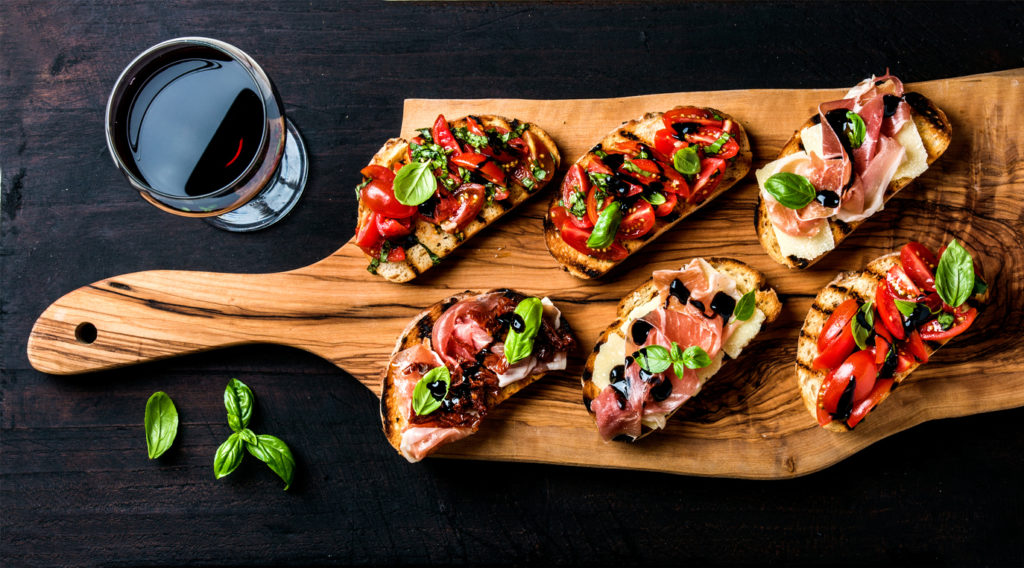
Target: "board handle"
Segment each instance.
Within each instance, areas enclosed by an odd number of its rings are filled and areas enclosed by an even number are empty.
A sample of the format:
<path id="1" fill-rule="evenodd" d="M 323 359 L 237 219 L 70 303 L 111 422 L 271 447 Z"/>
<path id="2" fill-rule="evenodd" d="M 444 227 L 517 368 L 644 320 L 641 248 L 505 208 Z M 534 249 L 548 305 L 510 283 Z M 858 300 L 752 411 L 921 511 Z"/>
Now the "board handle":
<path id="1" fill-rule="evenodd" d="M 103 370 L 217 348 L 249 343 L 276 343 L 303 347 L 304 329 L 324 315 L 309 312 L 309 303 L 290 305 L 289 296 L 296 277 L 287 273 L 261 274 L 235 274 L 181 271 L 147 271 L 118 276 L 93 283 L 66 294 L 46 309 L 33 326 L 27 348 L 30 363 L 35 369 L 47 373 L 64 375 Z M 325 294 L 325 290 L 307 291 L 316 294 Z"/>

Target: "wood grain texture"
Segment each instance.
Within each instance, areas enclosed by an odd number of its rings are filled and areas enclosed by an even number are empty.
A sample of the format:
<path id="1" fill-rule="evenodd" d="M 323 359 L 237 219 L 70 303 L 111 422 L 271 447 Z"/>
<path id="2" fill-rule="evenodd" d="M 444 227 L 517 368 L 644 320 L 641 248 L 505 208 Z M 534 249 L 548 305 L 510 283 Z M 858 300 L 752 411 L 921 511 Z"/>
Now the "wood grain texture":
<path id="1" fill-rule="evenodd" d="M 1024 405 L 1024 346 L 1019 345 L 1024 298 L 1024 230 L 1020 221 L 1024 214 L 1024 143 L 1017 118 L 1024 112 L 1024 72 L 1019 70 L 907 85 L 933 99 L 953 122 L 954 141 L 942 159 L 813 270 L 797 273 L 781 268 L 763 253 L 752 229 L 757 189 L 752 177 L 632 258 L 602 282 L 582 282 L 561 271 L 544 247 L 541 222 L 547 198 L 540 196 L 456 251 L 441 267 L 405 286 L 378 281 L 365 272 L 362 254 L 351 243 L 317 264 L 287 272 L 261 275 L 158 271 L 117 276 L 74 291 L 56 302 L 39 319 L 29 341 L 29 357 L 37 369 L 53 373 L 78 373 L 242 343 L 263 342 L 297 346 L 331 361 L 377 392 L 378 378 L 396 337 L 415 312 L 456 291 L 504 286 L 551 297 L 562 308 L 583 346 L 562 377 L 539 382 L 496 410 L 476 436 L 442 452 L 451 457 L 555 463 L 761 479 L 799 476 L 826 467 L 889 435 L 926 421 Z M 933 248 L 955 235 L 975 252 L 994 291 L 993 308 L 980 316 L 974 327 L 917 372 L 853 433 L 836 435 L 819 429 L 802 407 L 793 370 L 796 333 L 814 295 L 840 269 L 854 269 L 914 238 Z M 602 443 L 581 403 L 577 377 L 585 352 L 612 318 L 617 300 L 656 269 L 676 267 L 693 256 L 731 255 L 763 271 L 786 303 L 779 322 L 759 338 L 742 359 L 724 369 L 689 407 L 681 410 L 663 433 L 633 445 Z M 555 138 L 568 164 L 615 125 L 648 112 L 685 104 L 720 107 L 743 123 L 751 136 L 756 167 L 771 159 L 819 102 L 840 97 L 846 87 L 827 90 L 755 90 L 665 94 L 601 100 L 407 100 L 401 134 L 431 123 L 439 111 L 451 116 L 492 112 L 537 123 Z M 91 345 L 74 340 L 74 329 L 82 322 L 94 323 L 99 333 Z"/>

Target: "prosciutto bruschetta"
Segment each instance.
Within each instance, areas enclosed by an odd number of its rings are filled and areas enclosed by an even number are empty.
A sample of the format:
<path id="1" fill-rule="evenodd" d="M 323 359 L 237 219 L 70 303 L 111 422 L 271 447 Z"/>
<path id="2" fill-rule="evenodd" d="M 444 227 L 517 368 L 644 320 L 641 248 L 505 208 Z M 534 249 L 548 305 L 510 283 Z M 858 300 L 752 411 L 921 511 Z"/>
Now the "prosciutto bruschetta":
<path id="1" fill-rule="evenodd" d="M 939 251 L 938 257 L 920 243 L 910 242 L 899 251 L 873 260 L 861 271 L 841 273 L 819 293 L 805 319 L 799 339 L 796 368 L 801 395 L 808 410 L 821 427 L 835 431 L 846 431 L 853 428 L 920 365 L 927 362 L 934 351 L 968 329 L 976 319 L 979 309 L 988 298 L 988 286 L 977 272 L 971 255 L 956 240 Z"/>
<path id="2" fill-rule="evenodd" d="M 382 378 L 381 415 L 384 433 L 393 447 L 410 462 L 418 462 L 439 447 L 474 434 L 490 409 L 551 371 L 565 369 L 568 351 L 576 344 L 571 329 L 556 307 L 546 298 L 527 297 L 512 290 L 502 289 L 480 294 L 465 292 L 441 301 L 414 318 L 400 337 Z"/>
<path id="3" fill-rule="evenodd" d="M 624 124 L 607 135 L 592 149 L 577 160 L 563 180 L 560 192 L 553 196 L 545 218 L 545 240 L 550 253 L 572 275 L 585 279 L 602 276 L 629 256 L 731 187 L 749 172 L 751 161 L 750 145 L 744 128 L 730 116 L 716 109 L 687 106 L 664 112 L 654 112 Z"/>
<path id="4" fill-rule="evenodd" d="M 398 138 L 388 140 L 361 172 L 364 179 L 357 189 L 359 204 L 355 242 L 367 256 L 369 271 L 393 282 L 406 282 L 437 264 L 462 243 L 542 189 L 552 178 L 560 163 L 560 155 L 552 138 L 536 125 L 495 116 L 468 116 L 449 122 L 440 114 L 432 127 L 420 129 L 419 134 L 408 141 Z"/>
<path id="5" fill-rule="evenodd" d="M 584 404 L 595 419 L 599 434 L 605 440 L 633 441 L 665 426 L 668 419 L 684 402 L 697 394 L 708 379 L 718 371 L 726 359 L 735 359 L 763 327 L 776 319 L 781 311 L 781 304 L 761 273 L 738 261 L 726 258 L 692 259 L 681 270 L 660 270 L 620 302 L 616 319 L 603 333 L 586 363 L 582 379 Z"/>
<path id="6" fill-rule="evenodd" d="M 755 172 L 760 191 L 755 216 L 758 237 L 764 249 L 776 261 L 790 268 L 805 269 L 832 250 L 867 218 L 881 210 L 886 202 L 921 174 L 945 151 L 951 141 L 952 127 L 945 114 L 928 99 L 917 92 L 905 92 L 903 84 L 896 76 L 871 77 L 854 86 L 842 99 L 819 104 L 818 112 L 801 127 L 782 149 L 778 158 Z"/>

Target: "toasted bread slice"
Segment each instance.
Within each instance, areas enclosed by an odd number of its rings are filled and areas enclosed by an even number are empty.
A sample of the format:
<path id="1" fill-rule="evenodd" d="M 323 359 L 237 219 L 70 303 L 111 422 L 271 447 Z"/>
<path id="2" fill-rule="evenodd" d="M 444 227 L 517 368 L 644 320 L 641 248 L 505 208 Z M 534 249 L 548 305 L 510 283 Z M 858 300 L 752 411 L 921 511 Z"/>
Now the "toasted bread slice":
<path id="1" fill-rule="evenodd" d="M 554 141 L 544 130 L 533 124 L 528 124 L 523 136 L 531 150 L 531 155 L 542 163 L 550 162 L 553 166 L 547 169 L 545 178 L 528 189 L 508 175 L 509 198 L 502 201 L 488 200 L 479 214 L 463 230 L 453 234 L 445 231 L 439 226 L 417 216 L 413 232 L 417 244 L 406 248 L 406 260 L 396 262 L 382 261 L 376 268 L 376 273 L 387 280 L 395 282 L 407 282 L 438 263 L 460 245 L 488 225 L 504 215 L 540 191 L 553 177 L 562 159 Z M 371 160 L 370 165 L 378 165 L 393 169 L 396 164 L 405 163 L 408 159 L 409 142 L 400 138 L 394 138 L 387 141 Z M 483 115 L 474 117 L 485 129 L 494 128 L 512 129 L 511 120 L 499 116 Z M 358 210 L 359 226 L 363 226 L 371 212 L 361 201 Z M 466 126 L 466 117 L 450 121 L 453 128 Z"/>
<path id="2" fill-rule="evenodd" d="M 523 294 L 509 289 L 500 289 L 482 293 L 467 291 L 449 297 L 431 306 L 412 319 L 398 339 L 389 360 L 393 360 L 398 353 L 421 344 L 430 348 L 432 331 L 435 324 L 447 310 L 461 300 L 491 292 L 500 292 L 517 302 L 527 297 Z M 408 416 L 400 410 L 401 405 L 409 402 L 402 400 L 396 387 L 394 370 L 389 363 L 382 373 L 382 385 L 380 401 L 380 412 L 384 434 L 390 444 L 401 453 L 401 437 L 408 424 Z M 532 374 L 498 389 L 497 396 L 489 397 L 485 402 L 488 410 L 500 404 L 516 393 L 543 377 L 545 372 Z M 571 329 L 566 319 L 561 317 L 559 328 L 571 333 Z"/>
<path id="3" fill-rule="evenodd" d="M 657 219 L 653 230 L 641 238 L 624 241 L 623 245 L 631 255 L 733 186 L 749 172 L 752 160 L 749 139 L 742 125 L 723 112 L 709 108 L 710 111 L 734 122 L 739 131 L 735 138 L 739 146 L 739 152 L 730 162 L 718 186 L 705 200 L 697 204 L 692 204 L 680 199 L 672 213 Z M 553 257 L 571 274 L 579 278 L 586 279 L 601 277 L 621 262 L 597 259 L 580 252 L 569 245 L 562 239 L 558 227 L 554 226 L 551 217 L 551 208 L 561 197 L 560 192 L 556 192 L 548 209 L 544 223 L 546 244 Z M 662 120 L 663 112 L 653 112 L 625 123 L 600 140 L 601 147 L 610 148 L 627 142 L 641 142 L 653 148 L 656 132 L 664 127 Z M 575 163 L 584 163 L 593 150 L 579 158 Z"/>
<path id="4" fill-rule="evenodd" d="M 796 368 L 798 382 L 803 402 L 813 418 L 817 422 L 817 400 L 821 385 L 828 372 L 815 370 L 811 366 L 818 354 L 817 341 L 823 327 L 835 308 L 848 299 L 855 298 L 862 304 L 874 300 L 877 286 L 885 280 L 886 274 L 892 266 L 901 264 L 899 253 L 892 253 L 872 260 L 863 271 L 842 272 L 818 293 L 804 321 L 798 341 Z M 915 362 L 905 372 L 894 375 L 893 390 L 912 373 L 920 364 Z M 924 341 L 929 356 L 949 341 Z M 846 431 L 851 428 L 839 421 L 832 421 L 823 427 L 832 431 Z M 976 295 L 969 300 L 973 305 L 987 302 L 989 292 L 982 295 Z M 890 395 L 891 391 L 883 396 L 879 403 Z"/>
<path id="5" fill-rule="evenodd" d="M 582 376 L 583 402 L 589 412 L 593 415 L 590 403 L 599 396 L 604 387 L 594 382 L 595 365 L 602 346 L 606 344 L 612 335 L 616 335 L 624 339 L 622 329 L 632 311 L 658 297 L 658 290 L 652 277 L 632 291 L 619 302 L 615 321 L 603 332 L 586 362 Z M 742 295 L 750 291 L 755 291 L 755 305 L 765 316 L 758 331 L 777 319 L 781 312 L 782 305 L 775 291 L 768 284 L 766 278 L 762 273 L 739 261 L 730 258 L 712 257 L 705 260 L 716 270 L 731 277 L 735 281 L 737 289 Z M 637 440 L 656 430 L 643 424 L 641 434 Z M 701 377 L 703 384 L 711 375 Z M 723 359 L 729 359 L 728 355 L 722 351 Z M 675 410 L 665 418 L 671 417 Z"/>
<path id="6" fill-rule="evenodd" d="M 911 109 L 911 115 L 927 154 L 927 163 L 930 165 L 936 161 L 951 143 L 952 127 L 944 112 L 935 105 L 931 100 L 916 92 L 906 92 L 904 97 Z M 805 259 L 794 256 L 784 256 L 780 250 L 778 241 L 770 219 L 767 207 L 759 191 L 755 217 L 755 225 L 758 237 L 765 251 L 776 261 L 790 268 L 804 269 L 810 266 L 828 254 L 830 250 L 812 259 Z M 829 229 L 832 233 L 834 244 L 833 251 L 855 229 L 867 220 L 846 223 L 835 218 L 828 218 Z M 796 131 L 780 152 L 777 159 L 805 150 L 800 137 L 803 129 L 819 123 L 819 115 L 814 115 Z M 884 194 L 883 198 L 886 203 L 916 178 L 910 177 L 901 177 L 891 181 Z"/>

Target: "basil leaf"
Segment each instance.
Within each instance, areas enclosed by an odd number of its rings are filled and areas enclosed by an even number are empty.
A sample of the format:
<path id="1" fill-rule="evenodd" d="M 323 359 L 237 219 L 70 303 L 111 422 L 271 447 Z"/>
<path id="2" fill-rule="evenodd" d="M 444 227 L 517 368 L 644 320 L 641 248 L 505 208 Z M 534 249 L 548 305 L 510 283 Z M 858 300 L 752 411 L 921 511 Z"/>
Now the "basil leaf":
<path id="1" fill-rule="evenodd" d="M 168 395 L 161 391 L 157 391 L 148 399 L 145 410 L 144 424 L 146 436 L 146 441 L 149 459 L 155 459 L 167 451 L 171 446 L 176 436 L 178 425 L 178 414 L 176 408 Z"/>
<path id="2" fill-rule="evenodd" d="M 217 480 L 232 473 L 240 464 L 244 454 L 242 453 L 243 445 L 243 441 L 240 434 L 235 431 L 217 450 L 214 460 L 214 472 Z"/>
<path id="3" fill-rule="evenodd" d="M 442 400 L 447 396 L 450 387 L 451 379 L 450 372 L 446 366 L 442 365 L 434 368 L 427 372 L 417 383 L 414 388 L 412 404 L 413 410 L 417 415 L 422 416 L 430 414 L 440 408 Z M 444 395 L 439 399 L 434 396 L 428 385 L 438 381 L 444 384 Z"/>
<path id="4" fill-rule="evenodd" d="M 685 365 L 679 360 L 673 362 L 673 370 L 677 378 L 681 379 L 685 375 L 686 369 Z"/>
<path id="5" fill-rule="evenodd" d="M 673 166 L 676 171 L 682 174 L 694 175 L 700 173 L 700 160 L 695 146 L 687 146 L 676 151 L 673 155 Z"/>
<path id="6" fill-rule="evenodd" d="M 970 297 L 975 285 L 975 277 L 972 256 L 954 239 L 945 250 L 939 261 L 936 272 L 935 281 L 936 290 L 943 301 L 948 305 L 954 308 L 959 307 Z"/>
<path id="7" fill-rule="evenodd" d="M 734 310 L 734 315 L 738 321 L 747 321 L 753 316 L 755 309 L 755 303 L 756 299 L 755 295 L 755 291 L 751 290 L 743 295 L 736 304 Z"/>
<path id="8" fill-rule="evenodd" d="M 485 136 L 477 135 L 470 132 L 467 127 L 459 127 L 452 130 L 452 132 L 455 137 L 473 147 L 479 149 L 485 148 L 489 146 L 489 139 Z"/>
<path id="9" fill-rule="evenodd" d="M 542 323 L 543 307 L 541 300 L 535 297 L 528 297 L 521 301 L 515 309 L 515 314 L 521 317 L 524 323 L 524 329 L 520 332 L 510 329 L 504 344 L 504 351 L 505 357 L 509 364 L 513 364 L 529 356 L 533 349 L 534 341 Z"/>
<path id="10" fill-rule="evenodd" d="M 724 144 L 730 140 L 731 136 L 727 133 L 723 133 L 714 143 L 710 145 L 705 148 L 705 152 L 713 154 L 717 154 L 721 149 Z"/>
<path id="11" fill-rule="evenodd" d="M 683 353 L 678 343 L 673 341 L 672 346 L 670 351 L 671 357 L 674 361 L 682 359 Z"/>
<path id="12" fill-rule="evenodd" d="M 657 174 L 644 170 L 628 159 L 623 161 L 622 168 L 627 171 L 649 178 L 655 177 Z"/>
<path id="13" fill-rule="evenodd" d="M 586 241 L 586 246 L 592 249 L 602 249 L 609 246 L 613 243 L 616 232 L 621 222 L 622 218 L 621 210 L 617 203 L 613 202 L 601 212 L 591 234 Z"/>
<path id="14" fill-rule="evenodd" d="M 898 310 L 903 316 L 910 317 L 913 313 L 916 308 L 917 303 L 899 299 L 895 299 L 895 303 Z"/>
<path id="15" fill-rule="evenodd" d="M 245 447 L 249 453 L 269 466 L 285 483 L 284 490 L 288 490 L 292 482 L 295 465 L 295 460 L 288 446 L 281 440 L 273 435 L 264 435 L 257 436 L 257 443 L 247 443 Z"/>
<path id="16" fill-rule="evenodd" d="M 256 434 L 251 430 L 247 428 L 238 433 L 240 437 L 244 442 L 249 443 L 256 443 L 257 439 Z"/>
<path id="17" fill-rule="evenodd" d="M 707 352 L 699 346 L 691 346 L 684 350 L 681 362 L 686 367 L 690 369 L 697 369 L 706 367 L 711 364 L 711 359 Z"/>
<path id="18" fill-rule="evenodd" d="M 948 330 L 953 324 L 955 320 L 954 316 L 951 313 L 944 312 L 939 314 L 937 318 L 938 323 L 942 326 L 943 330 Z"/>
<path id="19" fill-rule="evenodd" d="M 873 302 L 868 302 L 860 307 L 854 317 L 850 322 L 852 334 L 856 344 L 861 349 L 866 349 L 867 345 L 866 341 L 872 332 L 874 325 L 874 317 Z"/>
<path id="20" fill-rule="evenodd" d="M 435 192 L 437 188 L 437 181 L 428 163 L 413 161 L 402 167 L 396 175 L 393 184 L 394 192 L 397 200 L 403 204 L 413 206 L 426 202 Z"/>
<path id="21" fill-rule="evenodd" d="M 251 390 L 243 383 L 234 378 L 229 381 L 224 393 L 224 404 L 227 411 L 227 417 L 229 425 L 233 431 L 238 432 L 247 427 L 252 415 L 253 405 L 253 395 Z"/>
<path id="22" fill-rule="evenodd" d="M 975 283 L 974 287 L 972 291 L 972 295 L 982 295 L 986 293 L 988 289 L 988 284 L 975 274 Z"/>
<path id="23" fill-rule="evenodd" d="M 765 190 L 782 205 L 791 209 L 801 209 L 815 199 L 816 192 L 810 181 L 802 175 L 786 172 L 780 172 L 769 177 L 765 182 Z"/>
<path id="24" fill-rule="evenodd" d="M 665 203 L 667 200 L 664 194 L 660 192 L 654 191 L 649 194 L 651 195 L 643 194 L 643 199 L 652 205 L 657 206 Z"/>
<path id="25" fill-rule="evenodd" d="M 547 172 L 543 168 L 537 167 L 533 167 L 531 170 L 533 175 L 536 179 L 540 181 L 544 180 L 547 176 Z"/>
<path id="26" fill-rule="evenodd" d="M 610 190 L 610 186 L 613 176 L 612 174 L 606 174 L 595 172 L 588 172 L 588 177 L 593 185 L 595 185 L 606 192 Z"/>
<path id="27" fill-rule="evenodd" d="M 658 345 L 651 345 L 640 349 L 637 353 L 636 360 L 639 366 L 644 370 L 652 374 L 661 373 L 668 369 L 673 363 L 669 350 L 662 346 Z"/>
<path id="28" fill-rule="evenodd" d="M 424 128 L 416 130 L 419 135 L 424 141 L 428 143 L 432 143 L 433 141 L 432 133 L 431 128 Z"/>
<path id="29" fill-rule="evenodd" d="M 851 148 L 859 148 L 863 143 L 866 132 L 866 127 L 862 118 L 856 113 L 852 111 L 847 111 L 846 116 L 848 121 L 844 129 L 848 137 Z"/>

